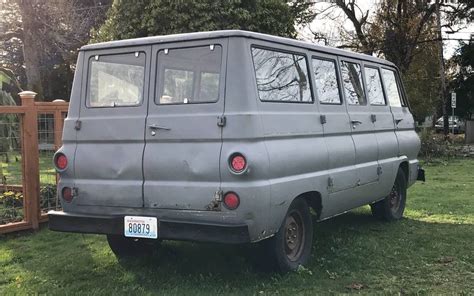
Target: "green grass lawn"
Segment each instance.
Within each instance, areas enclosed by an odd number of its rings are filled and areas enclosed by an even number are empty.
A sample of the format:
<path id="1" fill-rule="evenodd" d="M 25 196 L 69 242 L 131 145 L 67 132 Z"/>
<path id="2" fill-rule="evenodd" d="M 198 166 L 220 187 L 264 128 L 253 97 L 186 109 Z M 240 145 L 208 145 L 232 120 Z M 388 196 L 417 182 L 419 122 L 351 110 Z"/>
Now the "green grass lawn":
<path id="1" fill-rule="evenodd" d="M 272 295 L 361 293 L 366 294 L 474 294 L 474 160 L 455 160 L 448 163 L 442 162 L 425 166 L 428 183 L 418 183 L 410 189 L 405 219 L 395 223 L 380 222 L 371 217 L 368 206 L 330 220 L 316 224 L 313 256 L 309 264 L 298 272 L 282 275 L 262 271 L 249 257 L 258 250 L 254 247 L 176 242 L 164 242 L 162 248 L 155 257 L 144 260 L 118 262 L 109 249 L 104 236 L 57 233 L 44 229 L 35 233 L 11 234 L 0 238 L 0 295 L 42 293 L 62 295 L 67 294 L 110 295 L 122 294 L 195 295 Z"/>
<path id="2" fill-rule="evenodd" d="M 1 176 L 5 177 L 7 185 L 22 185 L 21 161 L 21 157 L 19 153 L 13 152 L 8 152 L 9 160 L 7 163 L 5 158 L 5 154 L 0 155 L 0 162 Z M 56 180 L 55 178 L 56 174 L 52 159 L 55 151 L 40 151 L 39 165 L 40 167 L 40 184 L 56 184 Z"/>

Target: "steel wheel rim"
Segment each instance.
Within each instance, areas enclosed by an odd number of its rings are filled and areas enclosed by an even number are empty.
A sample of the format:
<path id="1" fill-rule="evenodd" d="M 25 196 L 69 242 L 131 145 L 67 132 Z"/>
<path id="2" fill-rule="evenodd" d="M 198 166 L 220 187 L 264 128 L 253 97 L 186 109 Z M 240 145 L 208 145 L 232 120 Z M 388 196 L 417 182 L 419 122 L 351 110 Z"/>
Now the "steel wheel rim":
<path id="1" fill-rule="evenodd" d="M 399 184 L 395 184 L 392 189 L 389 196 L 389 202 L 391 211 L 394 213 L 398 212 L 398 211 L 400 208 L 402 198 L 402 194 L 400 189 L 399 187 L 401 186 L 396 186 Z"/>
<path id="2" fill-rule="evenodd" d="M 303 249 L 305 238 L 305 230 L 302 216 L 298 212 L 294 211 L 288 215 L 285 221 L 285 235 L 284 240 L 286 256 L 291 261 L 297 261 L 300 257 Z"/>

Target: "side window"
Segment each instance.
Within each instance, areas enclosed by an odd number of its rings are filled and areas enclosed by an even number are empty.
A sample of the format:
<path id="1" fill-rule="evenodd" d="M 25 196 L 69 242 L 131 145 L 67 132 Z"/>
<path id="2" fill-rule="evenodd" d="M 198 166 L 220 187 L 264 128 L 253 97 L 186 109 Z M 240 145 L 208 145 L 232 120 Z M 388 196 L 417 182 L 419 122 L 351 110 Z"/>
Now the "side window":
<path id="1" fill-rule="evenodd" d="M 402 106 L 399 87 L 397 81 L 395 71 L 386 69 L 382 69 L 382 75 L 386 92 L 390 105 L 391 106 L 396 107 L 400 107 Z"/>
<path id="2" fill-rule="evenodd" d="M 366 67 L 364 68 L 365 72 L 366 84 L 367 94 L 368 100 L 371 105 L 385 105 L 385 100 L 383 92 L 380 74 L 377 68 Z"/>
<path id="3" fill-rule="evenodd" d="M 287 53 L 259 48 L 252 47 L 252 52 L 254 67 L 259 98 L 263 101 L 292 102 L 300 103 L 303 102 L 312 102 L 306 58 L 302 55 L 293 53 Z"/>
<path id="4" fill-rule="evenodd" d="M 155 99 L 156 103 L 161 104 L 181 104 L 204 103 L 214 102 L 218 101 L 221 62 L 222 58 L 222 47 L 217 45 L 163 50 L 158 51 L 158 71 L 156 87 L 158 96 Z"/>
<path id="5" fill-rule="evenodd" d="M 111 55 L 97 55 L 90 58 L 89 63 L 89 75 L 87 85 L 87 107 L 104 107 L 135 106 L 141 104 L 143 97 L 144 80 L 145 70 L 145 54 L 142 52 L 131 53 Z"/>
<path id="6" fill-rule="evenodd" d="M 312 65 L 315 79 L 316 91 L 319 101 L 324 104 L 341 104 L 341 99 L 339 91 L 339 87 L 337 78 L 336 67 L 335 61 L 331 60 L 326 60 L 314 58 L 312 60 Z"/>
<path id="7" fill-rule="evenodd" d="M 360 65 L 355 63 L 343 61 L 341 67 L 341 73 L 343 81 L 344 91 L 347 102 L 351 105 L 365 105 L 366 103 L 362 81 L 361 69 Z"/>

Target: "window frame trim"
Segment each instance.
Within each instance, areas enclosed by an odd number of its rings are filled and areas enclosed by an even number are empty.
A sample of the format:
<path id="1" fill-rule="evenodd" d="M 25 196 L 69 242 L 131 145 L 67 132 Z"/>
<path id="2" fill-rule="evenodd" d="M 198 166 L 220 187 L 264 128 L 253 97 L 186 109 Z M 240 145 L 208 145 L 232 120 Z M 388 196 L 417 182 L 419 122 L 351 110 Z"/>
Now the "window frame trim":
<path id="1" fill-rule="evenodd" d="M 252 62 L 252 68 L 255 88 L 257 92 L 257 96 L 260 102 L 268 103 L 287 104 L 289 103 L 294 104 L 307 104 L 307 105 L 316 103 L 313 94 L 313 90 L 310 73 L 308 70 L 311 69 L 308 64 L 308 55 L 305 53 L 290 50 L 282 49 L 277 49 L 274 47 L 268 46 L 252 43 L 250 46 L 250 55 Z M 305 60 L 309 88 L 310 90 L 310 95 L 311 101 L 306 102 L 304 101 L 293 101 L 271 100 L 262 100 L 259 93 L 256 74 L 255 63 L 252 51 L 253 48 L 283 53 L 298 55 L 303 56 Z"/>
<path id="2" fill-rule="evenodd" d="M 111 109 L 118 108 L 134 108 L 143 106 L 145 99 L 145 90 L 147 75 L 147 54 L 145 50 L 141 49 L 142 50 L 131 51 L 127 51 L 114 53 L 98 54 L 91 54 L 87 61 L 87 72 L 85 84 L 85 102 L 84 102 L 86 109 L 92 109 L 107 108 Z M 92 66 L 92 62 L 95 56 L 114 56 L 130 54 L 134 54 L 137 52 L 145 54 L 145 59 L 143 67 L 143 81 L 142 94 L 142 98 L 139 104 L 128 105 L 106 106 L 90 106 L 90 83 Z M 122 65 L 127 65 L 126 63 Z"/>

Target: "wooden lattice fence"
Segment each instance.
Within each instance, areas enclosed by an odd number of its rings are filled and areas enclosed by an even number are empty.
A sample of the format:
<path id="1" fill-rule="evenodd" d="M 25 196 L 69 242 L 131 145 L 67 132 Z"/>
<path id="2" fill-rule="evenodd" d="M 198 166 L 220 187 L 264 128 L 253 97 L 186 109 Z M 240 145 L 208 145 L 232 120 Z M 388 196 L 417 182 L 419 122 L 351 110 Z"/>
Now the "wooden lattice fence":
<path id="1" fill-rule="evenodd" d="M 67 114 L 68 105 L 65 101 L 45 102 L 35 102 L 36 93 L 27 91 L 20 93 L 21 106 L 0 106 L 0 229 L 0 233 L 4 233 L 27 229 L 38 229 L 39 223 L 47 221 L 47 210 L 60 208 L 56 192 L 57 175 L 54 169 L 52 158 L 56 150 L 60 147 L 64 120 Z"/>

